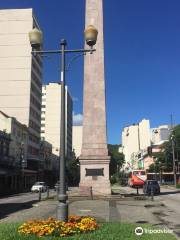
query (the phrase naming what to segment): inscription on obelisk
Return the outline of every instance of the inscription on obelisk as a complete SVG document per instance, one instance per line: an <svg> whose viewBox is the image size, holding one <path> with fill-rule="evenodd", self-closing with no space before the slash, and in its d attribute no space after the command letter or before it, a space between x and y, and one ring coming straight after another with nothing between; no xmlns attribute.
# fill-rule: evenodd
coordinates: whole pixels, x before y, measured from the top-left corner
<svg viewBox="0 0 180 240"><path fill-rule="evenodd" d="M95 195L107 194L111 193L109 178L109 163L110 159L108 155L107 144L106 121L105 87L104 66L104 48L103 25L103 0L86 0L86 27L89 25L94 25L98 30L98 38L96 46L95 44L96 51L91 55L87 54L85 57L84 68L84 85L83 108L83 137L82 150L80 158L80 189L91 187Z"/></svg>

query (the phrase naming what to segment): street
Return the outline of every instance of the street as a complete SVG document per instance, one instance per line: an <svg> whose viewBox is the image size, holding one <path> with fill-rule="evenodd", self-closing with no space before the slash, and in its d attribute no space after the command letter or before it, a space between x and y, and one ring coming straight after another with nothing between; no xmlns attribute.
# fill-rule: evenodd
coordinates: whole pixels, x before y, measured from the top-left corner
<svg viewBox="0 0 180 240"><path fill-rule="evenodd" d="M156 216L156 219L160 221L161 223L166 225L169 229L173 229L180 237L180 209L179 205L180 201L180 190L175 189L172 187L165 186L161 186L161 194L156 196L154 196L154 201L151 201L150 205L149 203L144 205L152 214ZM129 187L119 187L115 186L113 190L117 193L130 194L136 194L137 190ZM142 189L139 189L139 194L142 195L143 193ZM151 199L151 197L148 198Z"/></svg>
<svg viewBox="0 0 180 240"><path fill-rule="evenodd" d="M180 226L179 222L180 218L180 210L179 206L180 198L180 192L172 188L162 187L161 190L161 195L155 196L153 202L150 197L146 199L135 199L136 190L128 187L114 186L113 190L117 193L108 198L94 198L94 200L88 200L84 198L80 199L81 196L69 202L69 215L87 215L92 216L101 221L108 222L120 222L141 224L148 223L158 227L167 227L173 230L176 235L180 237ZM0 199L0 222L10 223L11 222L22 222L31 219L44 219L50 217L56 217L56 209L58 202L55 200L51 199L44 201L38 201L38 193L25 193L23 194L16 195L9 197ZM46 199L48 193L42 193L42 200ZM51 198L56 194L52 189L50 193ZM141 188L139 191L141 197L142 192Z"/></svg>
<svg viewBox="0 0 180 240"><path fill-rule="evenodd" d="M29 192L27 193L23 193L9 196L9 197L0 198L0 221L5 218L10 218L14 216L18 213L23 212L23 210L25 210L33 208L33 206L37 206L36 205L39 201L39 193L33 193ZM43 193L42 194L41 196L42 200L47 198L47 192ZM55 192L52 190L50 190L49 195L51 196L55 196Z"/></svg>
<svg viewBox="0 0 180 240"><path fill-rule="evenodd" d="M160 216L161 220L165 222L169 226L167 227L175 229L178 232L180 233L180 206L179 208L180 200L180 192L175 190L174 191L164 192L163 192L161 196L157 197L157 200L161 201L166 207L167 209L167 211L165 211L164 215Z"/></svg>

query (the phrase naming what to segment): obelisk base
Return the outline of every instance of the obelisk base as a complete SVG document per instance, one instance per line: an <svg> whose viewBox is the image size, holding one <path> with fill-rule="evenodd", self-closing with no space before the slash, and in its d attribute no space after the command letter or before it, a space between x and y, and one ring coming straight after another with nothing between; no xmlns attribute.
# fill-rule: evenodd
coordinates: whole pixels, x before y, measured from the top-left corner
<svg viewBox="0 0 180 240"><path fill-rule="evenodd" d="M91 193L94 195L110 195L111 193L111 187L109 179L109 167L110 157L108 156L89 156L83 157L85 156L80 156L80 181L79 188L81 195Z"/></svg>

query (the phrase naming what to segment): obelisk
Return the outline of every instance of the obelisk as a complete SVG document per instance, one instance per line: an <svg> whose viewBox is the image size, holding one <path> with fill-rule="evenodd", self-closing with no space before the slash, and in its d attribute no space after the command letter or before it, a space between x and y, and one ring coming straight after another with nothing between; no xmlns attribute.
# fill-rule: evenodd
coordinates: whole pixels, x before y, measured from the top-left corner
<svg viewBox="0 0 180 240"><path fill-rule="evenodd" d="M86 54L84 61L84 81L83 104L83 138L81 155L79 159L80 161L80 183L79 185L80 189L92 188L93 194L96 195L104 195L111 194L111 190L109 178L109 167L110 157L108 156L107 143L106 120L105 86L104 65L104 48L103 25L103 0L86 0L86 18L85 22L86 26L93 25L98 31L98 38L97 43L95 46L96 51L92 54Z"/></svg>

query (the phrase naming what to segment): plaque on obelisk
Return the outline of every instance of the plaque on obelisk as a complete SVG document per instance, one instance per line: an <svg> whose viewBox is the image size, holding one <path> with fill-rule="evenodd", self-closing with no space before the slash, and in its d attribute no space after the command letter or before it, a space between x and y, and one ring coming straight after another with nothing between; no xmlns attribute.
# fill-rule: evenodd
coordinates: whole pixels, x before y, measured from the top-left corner
<svg viewBox="0 0 180 240"><path fill-rule="evenodd" d="M82 149L80 159L80 183L79 185L80 189L85 189L92 188L93 194L98 195L107 194L111 194L111 190L109 178L109 166L110 158L108 155L107 144L106 121L105 87L104 66L104 54L103 19L103 0L86 0L86 27L93 24L98 31L98 38L96 46L95 44L96 51L92 54L86 54L84 62L84 84L83 107L83 138Z"/></svg>

